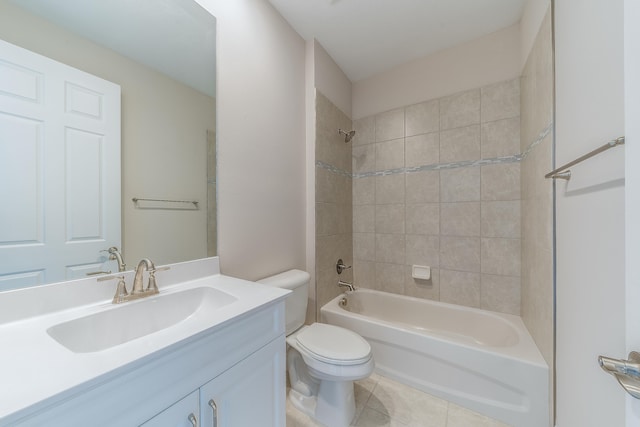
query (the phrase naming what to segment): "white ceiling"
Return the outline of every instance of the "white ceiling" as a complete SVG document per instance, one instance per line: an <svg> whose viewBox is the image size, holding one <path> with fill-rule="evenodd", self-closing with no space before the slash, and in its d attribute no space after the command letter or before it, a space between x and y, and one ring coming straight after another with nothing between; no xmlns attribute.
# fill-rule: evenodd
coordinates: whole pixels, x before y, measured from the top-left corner
<svg viewBox="0 0 640 427"><path fill-rule="evenodd" d="M269 0L300 35L306 40L316 39L322 45L350 79L354 82L390 69L395 66L477 38L517 23L522 15L526 0Z"/></svg>
<svg viewBox="0 0 640 427"><path fill-rule="evenodd" d="M61 1L39 0L13 0L14 3L58 25L141 63L208 95L215 96L215 45L216 25L215 18L192 0L67 0Z"/></svg>

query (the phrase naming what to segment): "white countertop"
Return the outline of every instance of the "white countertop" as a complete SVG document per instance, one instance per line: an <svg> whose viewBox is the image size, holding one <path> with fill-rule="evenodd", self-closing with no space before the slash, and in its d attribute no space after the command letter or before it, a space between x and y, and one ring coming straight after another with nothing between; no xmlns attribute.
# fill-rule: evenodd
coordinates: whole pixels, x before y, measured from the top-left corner
<svg viewBox="0 0 640 427"><path fill-rule="evenodd" d="M9 415L27 409L46 405L48 399L71 390L78 391L85 384L100 377L104 379L122 367L151 354L166 349L206 331L210 332L220 329L233 320L264 305L285 298L287 291L217 274L212 274L180 283L175 272L172 281L177 283L161 287L162 277L158 272L157 277L161 295L198 287L212 287L236 297L237 301L213 311L201 310L179 323L162 330L105 350L91 353L75 353L60 344L47 334L47 329L54 325L101 311L117 308L110 302L115 283L108 288L109 300L89 301L83 305L51 311L40 309L40 313L26 317L17 315L12 318L0 315L0 422ZM71 286L66 282L60 284L59 292L68 292L70 300L74 298L73 290L81 286L98 286L93 279L84 279ZM0 293L0 310L9 303L15 303L25 297ZM51 308L51 303L39 301L35 290L29 290L27 296L35 299L32 303ZM56 290L55 285L46 285L45 297ZM136 304L146 299L124 303ZM100 296L105 296L102 289ZM13 313L20 313L14 308Z"/></svg>

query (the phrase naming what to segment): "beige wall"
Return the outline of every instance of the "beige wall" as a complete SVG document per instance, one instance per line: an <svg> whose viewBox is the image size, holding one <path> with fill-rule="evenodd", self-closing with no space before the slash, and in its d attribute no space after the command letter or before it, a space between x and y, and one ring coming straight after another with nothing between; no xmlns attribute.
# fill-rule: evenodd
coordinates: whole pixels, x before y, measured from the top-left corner
<svg viewBox="0 0 640 427"><path fill-rule="evenodd" d="M315 71L314 76L315 87L329 100L339 109L350 118L352 113L352 83L321 45L315 39L313 42L314 64Z"/></svg>
<svg viewBox="0 0 640 427"><path fill-rule="evenodd" d="M524 68L528 60L530 53L537 38L541 25L547 14L550 7L550 0L527 0L525 3L525 8L520 23L520 40L521 44L520 46L521 68Z"/></svg>
<svg viewBox="0 0 640 427"><path fill-rule="evenodd" d="M41 19L26 13L4 0L0 5L0 37L7 41L118 84L122 87L122 166L123 252L130 269L140 258L147 257L160 264L204 257L207 253L206 223L207 219L206 168L206 133L208 129L215 130L215 100L154 71L102 47L80 38ZM201 209L189 211L145 210L136 209L131 201L132 197L144 197L195 200L200 201Z"/></svg>
<svg viewBox="0 0 640 427"><path fill-rule="evenodd" d="M381 74L353 83L352 119L357 119L401 107L506 80L518 77L521 71L520 56L520 26L516 24L512 26L472 41L399 66Z"/></svg>
<svg viewBox="0 0 640 427"><path fill-rule="evenodd" d="M218 209L218 240L221 268L224 274L249 279L257 279L292 268L306 269L305 242L305 181L305 43L266 0L197 0L217 18L217 90L218 112L217 119L219 204Z"/></svg>
<svg viewBox="0 0 640 427"><path fill-rule="evenodd" d="M624 426L625 399L630 399L612 377L603 373L597 362L598 354L625 357L625 251L624 147L618 147L571 168L572 178L568 183L556 181L556 301L557 313L556 330L557 426L562 427L585 426ZM556 165L567 163L612 139L624 134L624 113L623 24L624 19L623 0L564 0L555 2L556 151Z"/></svg>
<svg viewBox="0 0 640 427"><path fill-rule="evenodd" d="M359 286L514 314L520 313L520 167L518 155L520 150L520 84L517 78L356 120L353 153L354 280ZM428 281L412 279L411 265L424 265L432 267L432 279Z"/></svg>

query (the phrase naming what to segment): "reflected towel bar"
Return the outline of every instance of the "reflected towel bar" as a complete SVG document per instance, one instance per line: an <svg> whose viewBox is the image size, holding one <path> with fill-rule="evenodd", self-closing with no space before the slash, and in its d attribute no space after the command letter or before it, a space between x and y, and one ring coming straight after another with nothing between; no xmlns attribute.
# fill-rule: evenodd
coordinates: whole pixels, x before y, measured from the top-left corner
<svg viewBox="0 0 640 427"><path fill-rule="evenodd" d="M609 149L619 145L623 145L625 142L625 137L623 136L610 141L598 148L582 156L577 159L562 166L546 174L544 178L560 179L564 179L569 180L571 177L571 170L564 171L567 169L583 161Z"/></svg>
<svg viewBox="0 0 640 427"><path fill-rule="evenodd" d="M195 208L198 208L199 201L179 200L162 199L140 198L135 197L131 199L135 203L136 203L140 201L159 202L174 203L178 203L193 204Z"/></svg>

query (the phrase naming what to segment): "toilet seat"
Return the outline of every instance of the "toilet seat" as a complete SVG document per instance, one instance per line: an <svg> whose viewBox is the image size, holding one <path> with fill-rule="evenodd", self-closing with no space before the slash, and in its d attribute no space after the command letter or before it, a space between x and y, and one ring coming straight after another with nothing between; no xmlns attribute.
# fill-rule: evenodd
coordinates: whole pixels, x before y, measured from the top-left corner
<svg viewBox="0 0 640 427"><path fill-rule="evenodd" d="M371 348L367 341L354 332L343 328L331 325L319 323L315 323L307 327L301 329L295 336L296 343L309 354L308 355L319 361L334 365L344 366L364 364L371 359Z"/></svg>

